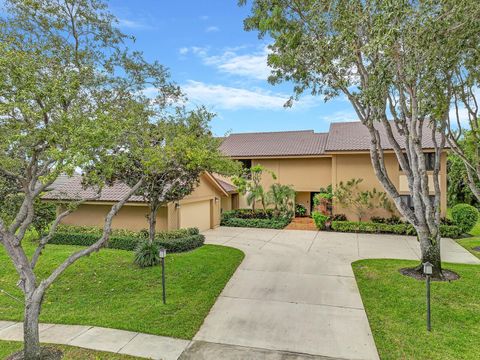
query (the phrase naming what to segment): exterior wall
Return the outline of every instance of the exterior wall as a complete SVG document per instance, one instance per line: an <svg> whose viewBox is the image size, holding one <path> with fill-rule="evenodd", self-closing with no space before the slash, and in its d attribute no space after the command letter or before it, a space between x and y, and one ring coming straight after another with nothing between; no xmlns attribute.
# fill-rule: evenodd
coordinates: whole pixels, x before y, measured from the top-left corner
<svg viewBox="0 0 480 360"><path fill-rule="evenodd" d="M384 191L383 187L378 180L375 174L371 161L370 156L367 152L366 154L349 154L333 155L332 164L332 183L334 186L341 181L345 182L353 178L362 178L363 182L358 186L362 190L370 190L375 187L378 191ZM385 154L385 165L390 178L392 182L401 194L409 195L408 186L405 188L402 170L399 170L399 165L395 154ZM447 193L446 184L446 152L442 156L440 179L441 191L441 206L442 216L446 215L446 197ZM347 216L349 220L359 220L351 209L343 209L338 206L334 206L334 213L343 213ZM391 214L383 209L376 209L371 212L370 216L380 216L387 217Z"/></svg>
<svg viewBox="0 0 480 360"><path fill-rule="evenodd" d="M221 201L221 212L228 211L232 210L232 198L231 196L227 197L226 196L222 196Z"/></svg>
<svg viewBox="0 0 480 360"><path fill-rule="evenodd" d="M274 159L254 159L251 166L259 164L274 172L278 180L273 180L269 174L264 174L262 180L262 184L267 191L271 184L276 182L287 185L291 185L299 192L313 192L318 191L320 187L327 187L331 182L332 174L332 159L329 157L324 157L320 158L296 158Z"/></svg>
<svg viewBox="0 0 480 360"><path fill-rule="evenodd" d="M67 225L88 226L94 226L103 227L105 218L112 205L83 204L78 207L77 210L63 219L62 223ZM148 207L143 205L137 206L128 205L125 205L113 219L112 224L112 229L125 229L135 231L149 228L147 219L148 211ZM159 231L168 229L168 214L167 207L161 207L157 215L157 222L156 229Z"/></svg>

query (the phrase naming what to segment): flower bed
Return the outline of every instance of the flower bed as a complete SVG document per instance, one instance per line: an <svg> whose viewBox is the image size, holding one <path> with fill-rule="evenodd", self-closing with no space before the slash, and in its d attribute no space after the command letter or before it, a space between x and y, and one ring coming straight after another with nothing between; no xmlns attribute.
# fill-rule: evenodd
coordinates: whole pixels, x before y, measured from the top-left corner
<svg viewBox="0 0 480 360"><path fill-rule="evenodd" d="M292 219L292 215L280 216L276 216L272 209L263 210L241 209L227 211L222 214L221 224L222 226L239 227L265 228L276 229L282 229L290 223Z"/></svg>

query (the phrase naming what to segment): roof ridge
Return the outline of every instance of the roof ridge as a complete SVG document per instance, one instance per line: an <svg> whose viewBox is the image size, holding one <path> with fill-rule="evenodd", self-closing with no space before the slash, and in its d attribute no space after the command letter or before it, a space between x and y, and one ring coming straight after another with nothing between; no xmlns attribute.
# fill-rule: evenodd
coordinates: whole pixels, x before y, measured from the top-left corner
<svg viewBox="0 0 480 360"><path fill-rule="evenodd" d="M242 135L261 134L275 134L294 133L311 133L318 134L320 133L315 133L315 131L311 129L309 130L296 130L278 131L274 131L254 132L248 132L232 133L228 135Z"/></svg>

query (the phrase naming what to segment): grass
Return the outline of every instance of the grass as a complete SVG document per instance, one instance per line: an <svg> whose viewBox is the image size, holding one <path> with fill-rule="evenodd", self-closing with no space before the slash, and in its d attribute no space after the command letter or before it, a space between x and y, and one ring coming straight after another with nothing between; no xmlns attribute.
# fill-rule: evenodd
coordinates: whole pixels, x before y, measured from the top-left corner
<svg viewBox="0 0 480 360"><path fill-rule="evenodd" d="M458 243L473 254L475 256L479 258L480 258L480 252L472 249L479 247L480 247L480 219L479 219L474 227L470 232L470 235L474 236L472 238L468 238L457 240Z"/></svg>
<svg viewBox="0 0 480 360"><path fill-rule="evenodd" d="M417 266L418 262L402 260L361 260L352 264L357 282L381 359L440 359L444 360L471 359L478 359L478 343L480 331L480 303L478 299L480 295L480 265L445 264L445 267L458 273L462 278L453 282L432 282L432 330L430 334L426 330L425 283L402 275L398 272L399 268Z"/></svg>
<svg viewBox="0 0 480 360"><path fill-rule="evenodd" d="M49 346L61 349L64 354L63 360L68 360L73 359L77 360L81 359L82 360L138 360L144 358L141 358L125 355L84 349L76 347L67 346L59 345L49 345ZM12 354L22 349L23 344L22 342L6 341L0 341L0 359L3 359Z"/></svg>
<svg viewBox="0 0 480 360"><path fill-rule="evenodd" d="M69 268L49 289L44 300L40 321L50 323L90 325L127 330L186 339L190 339L195 335L216 299L244 257L243 253L236 249L212 245L206 245L191 252L167 255L166 262L166 281L167 305L162 304L161 277L161 267L141 269L132 264L134 252L106 249L80 260ZM37 266L37 275L41 278L47 277L53 268L79 247L58 245L48 245ZM0 248L0 288L22 299L22 294L16 286L18 277L3 248ZM21 321L23 317L23 305L0 293L0 319ZM33 245L26 245L27 251L31 254L34 249Z"/></svg>

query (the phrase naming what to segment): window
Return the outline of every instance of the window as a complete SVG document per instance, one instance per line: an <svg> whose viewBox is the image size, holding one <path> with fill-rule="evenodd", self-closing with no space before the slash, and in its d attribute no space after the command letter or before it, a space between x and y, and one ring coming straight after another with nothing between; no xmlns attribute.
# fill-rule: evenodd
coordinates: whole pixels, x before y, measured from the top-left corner
<svg viewBox="0 0 480 360"><path fill-rule="evenodd" d="M249 170L251 168L252 164L252 160L250 159L241 159L239 160L242 164L243 169Z"/></svg>
<svg viewBox="0 0 480 360"><path fill-rule="evenodd" d="M434 170L435 162L435 153L424 153L426 166L426 170L428 171L432 171ZM408 164L408 158L406 154L404 153L405 160L406 160ZM399 163L399 170L402 171L401 165Z"/></svg>

